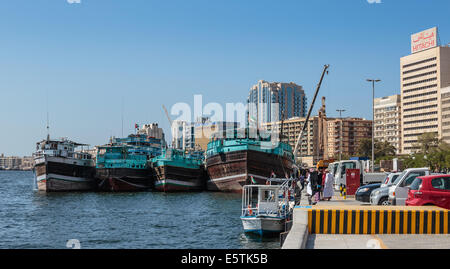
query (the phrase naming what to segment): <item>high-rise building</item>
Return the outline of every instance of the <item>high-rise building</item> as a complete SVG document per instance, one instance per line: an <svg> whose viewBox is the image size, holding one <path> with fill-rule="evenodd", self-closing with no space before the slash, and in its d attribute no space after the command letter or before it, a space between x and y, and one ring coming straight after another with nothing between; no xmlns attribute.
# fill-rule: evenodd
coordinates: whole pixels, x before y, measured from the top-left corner
<svg viewBox="0 0 450 269"><path fill-rule="evenodd" d="M295 117L306 117L306 96L303 87L292 82L290 83L269 82L261 80L251 88L248 99L249 107L249 120L254 121L259 128L263 123L274 122L284 119L287 119Z"/></svg>
<svg viewBox="0 0 450 269"><path fill-rule="evenodd" d="M391 96L383 97L375 99L374 104L375 115L374 130L375 128L374 138L379 141L383 142L387 141L388 142L397 149L397 154L399 154L401 150L401 95L393 95Z"/></svg>
<svg viewBox="0 0 450 269"><path fill-rule="evenodd" d="M435 133L442 137L440 125L441 119L441 89L450 86L450 47L439 46L437 35L438 35L437 28L433 28L411 36L411 55L400 58L401 88L401 114L402 136L401 140L402 148L402 154L409 154L418 150L417 145L418 137L424 133Z"/></svg>
<svg viewBox="0 0 450 269"><path fill-rule="evenodd" d="M339 159L340 154L338 153L342 152L342 156L346 155L349 156L358 156L358 151L361 140L365 138L372 138L372 121L360 118L337 118L333 119L327 119L328 133L328 159Z"/></svg>
<svg viewBox="0 0 450 269"><path fill-rule="evenodd" d="M450 87L445 87L447 88L441 89L441 120L440 127L441 125L440 132L440 138L445 142L450 144Z"/></svg>

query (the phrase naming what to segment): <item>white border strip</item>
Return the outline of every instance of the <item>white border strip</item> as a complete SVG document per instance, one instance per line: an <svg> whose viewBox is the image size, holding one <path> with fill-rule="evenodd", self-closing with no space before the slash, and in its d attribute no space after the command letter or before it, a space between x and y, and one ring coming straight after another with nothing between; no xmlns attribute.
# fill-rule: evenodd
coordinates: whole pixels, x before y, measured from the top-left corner
<svg viewBox="0 0 450 269"><path fill-rule="evenodd" d="M258 178L266 180L269 178L253 174L238 174L240 175L229 176L215 179L211 179L208 181L213 182L221 181L226 180L227 180L239 177L253 176L254 178Z"/></svg>
<svg viewBox="0 0 450 269"><path fill-rule="evenodd" d="M157 185L168 184L172 184L188 186L192 186L194 187L198 185L196 184L191 182L175 180L171 179L166 179L164 180L158 180L155 182L155 186Z"/></svg>
<svg viewBox="0 0 450 269"><path fill-rule="evenodd" d="M39 176L35 177L38 182L43 180L52 179L62 180L78 182L83 182L90 181L90 180L86 178L76 177L65 176L56 174L49 174L45 175L46 174Z"/></svg>

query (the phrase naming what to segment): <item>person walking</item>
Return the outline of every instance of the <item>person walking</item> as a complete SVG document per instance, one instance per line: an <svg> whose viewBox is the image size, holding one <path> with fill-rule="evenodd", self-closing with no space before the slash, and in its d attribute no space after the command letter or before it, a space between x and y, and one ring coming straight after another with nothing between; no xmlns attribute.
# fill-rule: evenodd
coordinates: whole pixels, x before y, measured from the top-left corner
<svg viewBox="0 0 450 269"><path fill-rule="evenodd" d="M325 178L323 186L323 199L327 201L330 201L334 193L334 189L333 191L334 185L334 181L335 183L334 177L327 168L326 170L325 174Z"/></svg>
<svg viewBox="0 0 450 269"><path fill-rule="evenodd" d="M320 168L319 177L320 186L319 187L319 199L322 200L323 200L324 196L323 197L323 193L325 182L326 172L325 174L324 168Z"/></svg>
<svg viewBox="0 0 450 269"><path fill-rule="evenodd" d="M298 179L295 184L295 205L300 205L302 192L304 190L305 184L305 177L300 172L299 175Z"/></svg>
<svg viewBox="0 0 450 269"><path fill-rule="evenodd" d="M308 198L309 204L312 205L316 205L319 200L319 196L321 180L320 181L318 172L311 169L308 179L308 180L310 187L311 194ZM313 202L312 200L314 199L315 201Z"/></svg>

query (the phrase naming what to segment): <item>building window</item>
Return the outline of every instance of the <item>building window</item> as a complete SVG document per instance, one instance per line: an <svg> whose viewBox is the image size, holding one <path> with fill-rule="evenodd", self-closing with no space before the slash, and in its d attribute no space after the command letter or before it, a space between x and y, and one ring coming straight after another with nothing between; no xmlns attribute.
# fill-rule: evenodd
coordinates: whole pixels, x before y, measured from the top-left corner
<svg viewBox="0 0 450 269"><path fill-rule="evenodd" d="M437 60L437 57L432 57L434 58L430 58L425 60L420 61L405 65L403 65L403 68L405 68L420 64L421 64L432 61Z"/></svg>

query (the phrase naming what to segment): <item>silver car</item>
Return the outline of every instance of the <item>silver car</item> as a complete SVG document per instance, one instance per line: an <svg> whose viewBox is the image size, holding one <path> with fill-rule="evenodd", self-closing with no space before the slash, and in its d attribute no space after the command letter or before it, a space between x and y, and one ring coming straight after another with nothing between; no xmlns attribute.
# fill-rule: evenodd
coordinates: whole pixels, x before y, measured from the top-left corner
<svg viewBox="0 0 450 269"><path fill-rule="evenodd" d="M370 203L373 205L381 205L385 206L390 205L389 198L389 189L390 185L387 186L378 188L372 191L371 195L370 196Z"/></svg>

